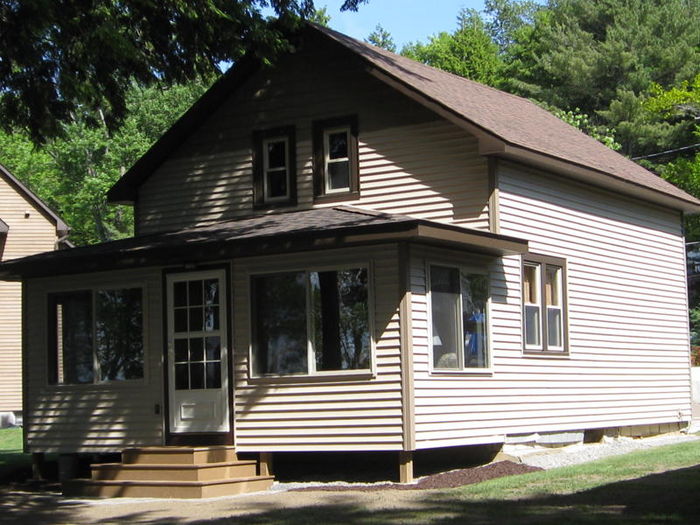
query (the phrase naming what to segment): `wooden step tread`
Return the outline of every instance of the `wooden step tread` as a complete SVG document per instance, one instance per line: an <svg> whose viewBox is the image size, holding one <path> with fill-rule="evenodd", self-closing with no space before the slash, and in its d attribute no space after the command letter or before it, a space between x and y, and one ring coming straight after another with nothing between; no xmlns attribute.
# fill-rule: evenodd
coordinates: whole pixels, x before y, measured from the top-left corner
<svg viewBox="0 0 700 525"><path fill-rule="evenodd" d="M231 445L214 445L210 446L158 446L136 447L126 448L121 451L131 453L135 452L154 453L184 453L219 450L226 450L235 451L235 446Z"/></svg>
<svg viewBox="0 0 700 525"><path fill-rule="evenodd" d="M143 480L134 481L130 480L103 480L81 479L72 479L66 483L75 486L85 485L88 486L112 486L116 485L121 486L133 486L156 487L160 486L171 487L202 487L206 486L244 483L254 481L273 481L275 476L254 476L250 477L245 477L206 481L165 481Z"/></svg>
<svg viewBox="0 0 700 525"><path fill-rule="evenodd" d="M92 464L90 469L99 470L126 469L129 470L192 470L213 468L230 466L253 465L257 464L257 460L234 460L236 461L211 463L185 464L180 464L176 463L170 464L156 463L152 464L140 463L110 463Z"/></svg>

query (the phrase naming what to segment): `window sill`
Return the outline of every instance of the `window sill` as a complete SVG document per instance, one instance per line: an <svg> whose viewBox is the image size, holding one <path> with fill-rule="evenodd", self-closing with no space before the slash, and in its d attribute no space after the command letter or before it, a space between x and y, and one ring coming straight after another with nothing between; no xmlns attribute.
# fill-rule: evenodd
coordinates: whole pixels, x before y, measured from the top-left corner
<svg viewBox="0 0 700 525"><path fill-rule="evenodd" d="M259 210L271 209L286 208L293 207L297 205L296 198L291 200L280 201L270 202L266 202L255 204L253 204L253 210Z"/></svg>
<svg viewBox="0 0 700 525"><path fill-rule="evenodd" d="M359 199L360 195L359 191L352 191L350 192L338 193L334 193L318 195L314 195L314 203L329 203L350 201Z"/></svg>
<svg viewBox="0 0 700 525"><path fill-rule="evenodd" d="M141 379L137 379L117 381L108 381L96 383L73 383L51 384L46 385L47 388L59 390L98 390L111 389L115 390L128 389L134 387L145 387L149 383L143 378Z"/></svg>
<svg viewBox="0 0 700 525"><path fill-rule="evenodd" d="M492 376L494 372L493 368L469 368L467 369L454 370L444 369L432 369L429 376Z"/></svg>
<svg viewBox="0 0 700 525"><path fill-rule="evenodd" d="M248 385L282 384L314 383L325 382L350 381L358 381L376 379L376 374L370 370L360 370L358 371L343 371L301 375L275 376L248 377Z"/></svg>
<svg viewBox="0 0 700 525"><path fill-rule="evenodd" d="M523 357L546 358L560 358L558 359L570 358L570 355L568 351L560 351L538 350L529 350L525 349L523 352Z"/></svg>

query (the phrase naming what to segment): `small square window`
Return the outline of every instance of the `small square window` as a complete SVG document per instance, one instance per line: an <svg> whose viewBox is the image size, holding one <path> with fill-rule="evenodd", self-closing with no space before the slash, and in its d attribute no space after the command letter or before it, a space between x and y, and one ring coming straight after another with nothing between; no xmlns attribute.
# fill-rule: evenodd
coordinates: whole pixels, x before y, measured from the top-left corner
<svg viewBox="0 0 700 525"><path fill-rule="evenodd" d="M358 138L357 117L344 117L315 122L313 126L314 130L314 187L316 200L338 200L353 199L359 197Z"/></svg>
<svg viewBox="0 0 700 525"><path fill-rule="evenodd" d="M254 207L261 207L287 206L296 204L296 169L294 127L286 127L254 132L253 136L254 146L253 166L254 178Z"/></svg>

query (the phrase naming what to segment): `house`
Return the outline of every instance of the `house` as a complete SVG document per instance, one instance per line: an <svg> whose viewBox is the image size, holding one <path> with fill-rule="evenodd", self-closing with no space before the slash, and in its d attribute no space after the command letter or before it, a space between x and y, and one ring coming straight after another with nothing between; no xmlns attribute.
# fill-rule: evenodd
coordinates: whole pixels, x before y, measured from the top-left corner
<svg viewBox="0 0 700 525"><path fill-rule="evenodd" d="M108 191L109 200L135 206L135 238L23 258L0 266L3 278L22 280L25 299L26 448L32 453L92 453L125 451L123 465L99 467L97 477L105 495L145 494L146 482L114 480L132 463L158 463L170 450L193 464L208 450L218 463L234 460L229 451L260 454L264 471L271 454L298 451L396 451L404 480L411 478L413 451L608 429L634 434L685 427L691 415L687 305L682 214L700 212L699 201L522 98L440 71L315 25L306 26L292 51L270 68L247 56L219 81Z"/></svg>
<svg viewBox="0 0 700 525"><path fill-rule="evenodd" d="M4 167L0 164L0 262L57 249L64 243L69 231L67 225L34 194ZM17 416L21 416L23 406L22 393L21 341L22 327L21 315L22 307L21 282L0 282L0 378L0 414L6 414L6 420L14 421Z"/></svg>

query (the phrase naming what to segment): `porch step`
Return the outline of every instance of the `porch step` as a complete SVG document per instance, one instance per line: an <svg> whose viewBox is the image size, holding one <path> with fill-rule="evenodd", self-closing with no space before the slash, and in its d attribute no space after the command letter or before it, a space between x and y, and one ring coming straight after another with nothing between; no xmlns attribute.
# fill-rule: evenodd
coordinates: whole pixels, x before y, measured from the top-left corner
<svg viewBox="0 0 700 525"><path fill-rule="evenodd" d="M167 446L132 448L122 450L122 464L164 464L168 465L181 464L195 465L209 463L216 463L236 461L237 457L234 446L216 446L190 447L186 446Z"/></svg>
<svg viewBox="0 0 700 525"><path fill-rule="evenodd" d="M151 481L83 480L77 479L63 483L63 495L71 497L89 497L108 498L119 497L142 498L207 498L269 490L274 480L273 476L255 476L253 477L211 481Z"/></svg>
<svg viewBox="0 0 700 525"><path fill-rule="evenodd" d="M62 483L65 496L84 497L198 498L232 495L269 489L275 479L271 475L260 475L259 463L254 460L239 460L233 446L208 446L204 447L150 447L126 449L122 451L122 463L93 464L91 479L77 479Z"/></svg>
<svg viewBox="0 0 700 525"><path fill-rule="evenodd" d="M160 464L125 464L121 463L103 464L95 464L91 466L93 480L155 480L188 481L209 481L233 478L242 478L253 477L257 475L257 461L251 460L239 460L232 462L210 463L191 465L176 464L172 465Z"/></svg>

